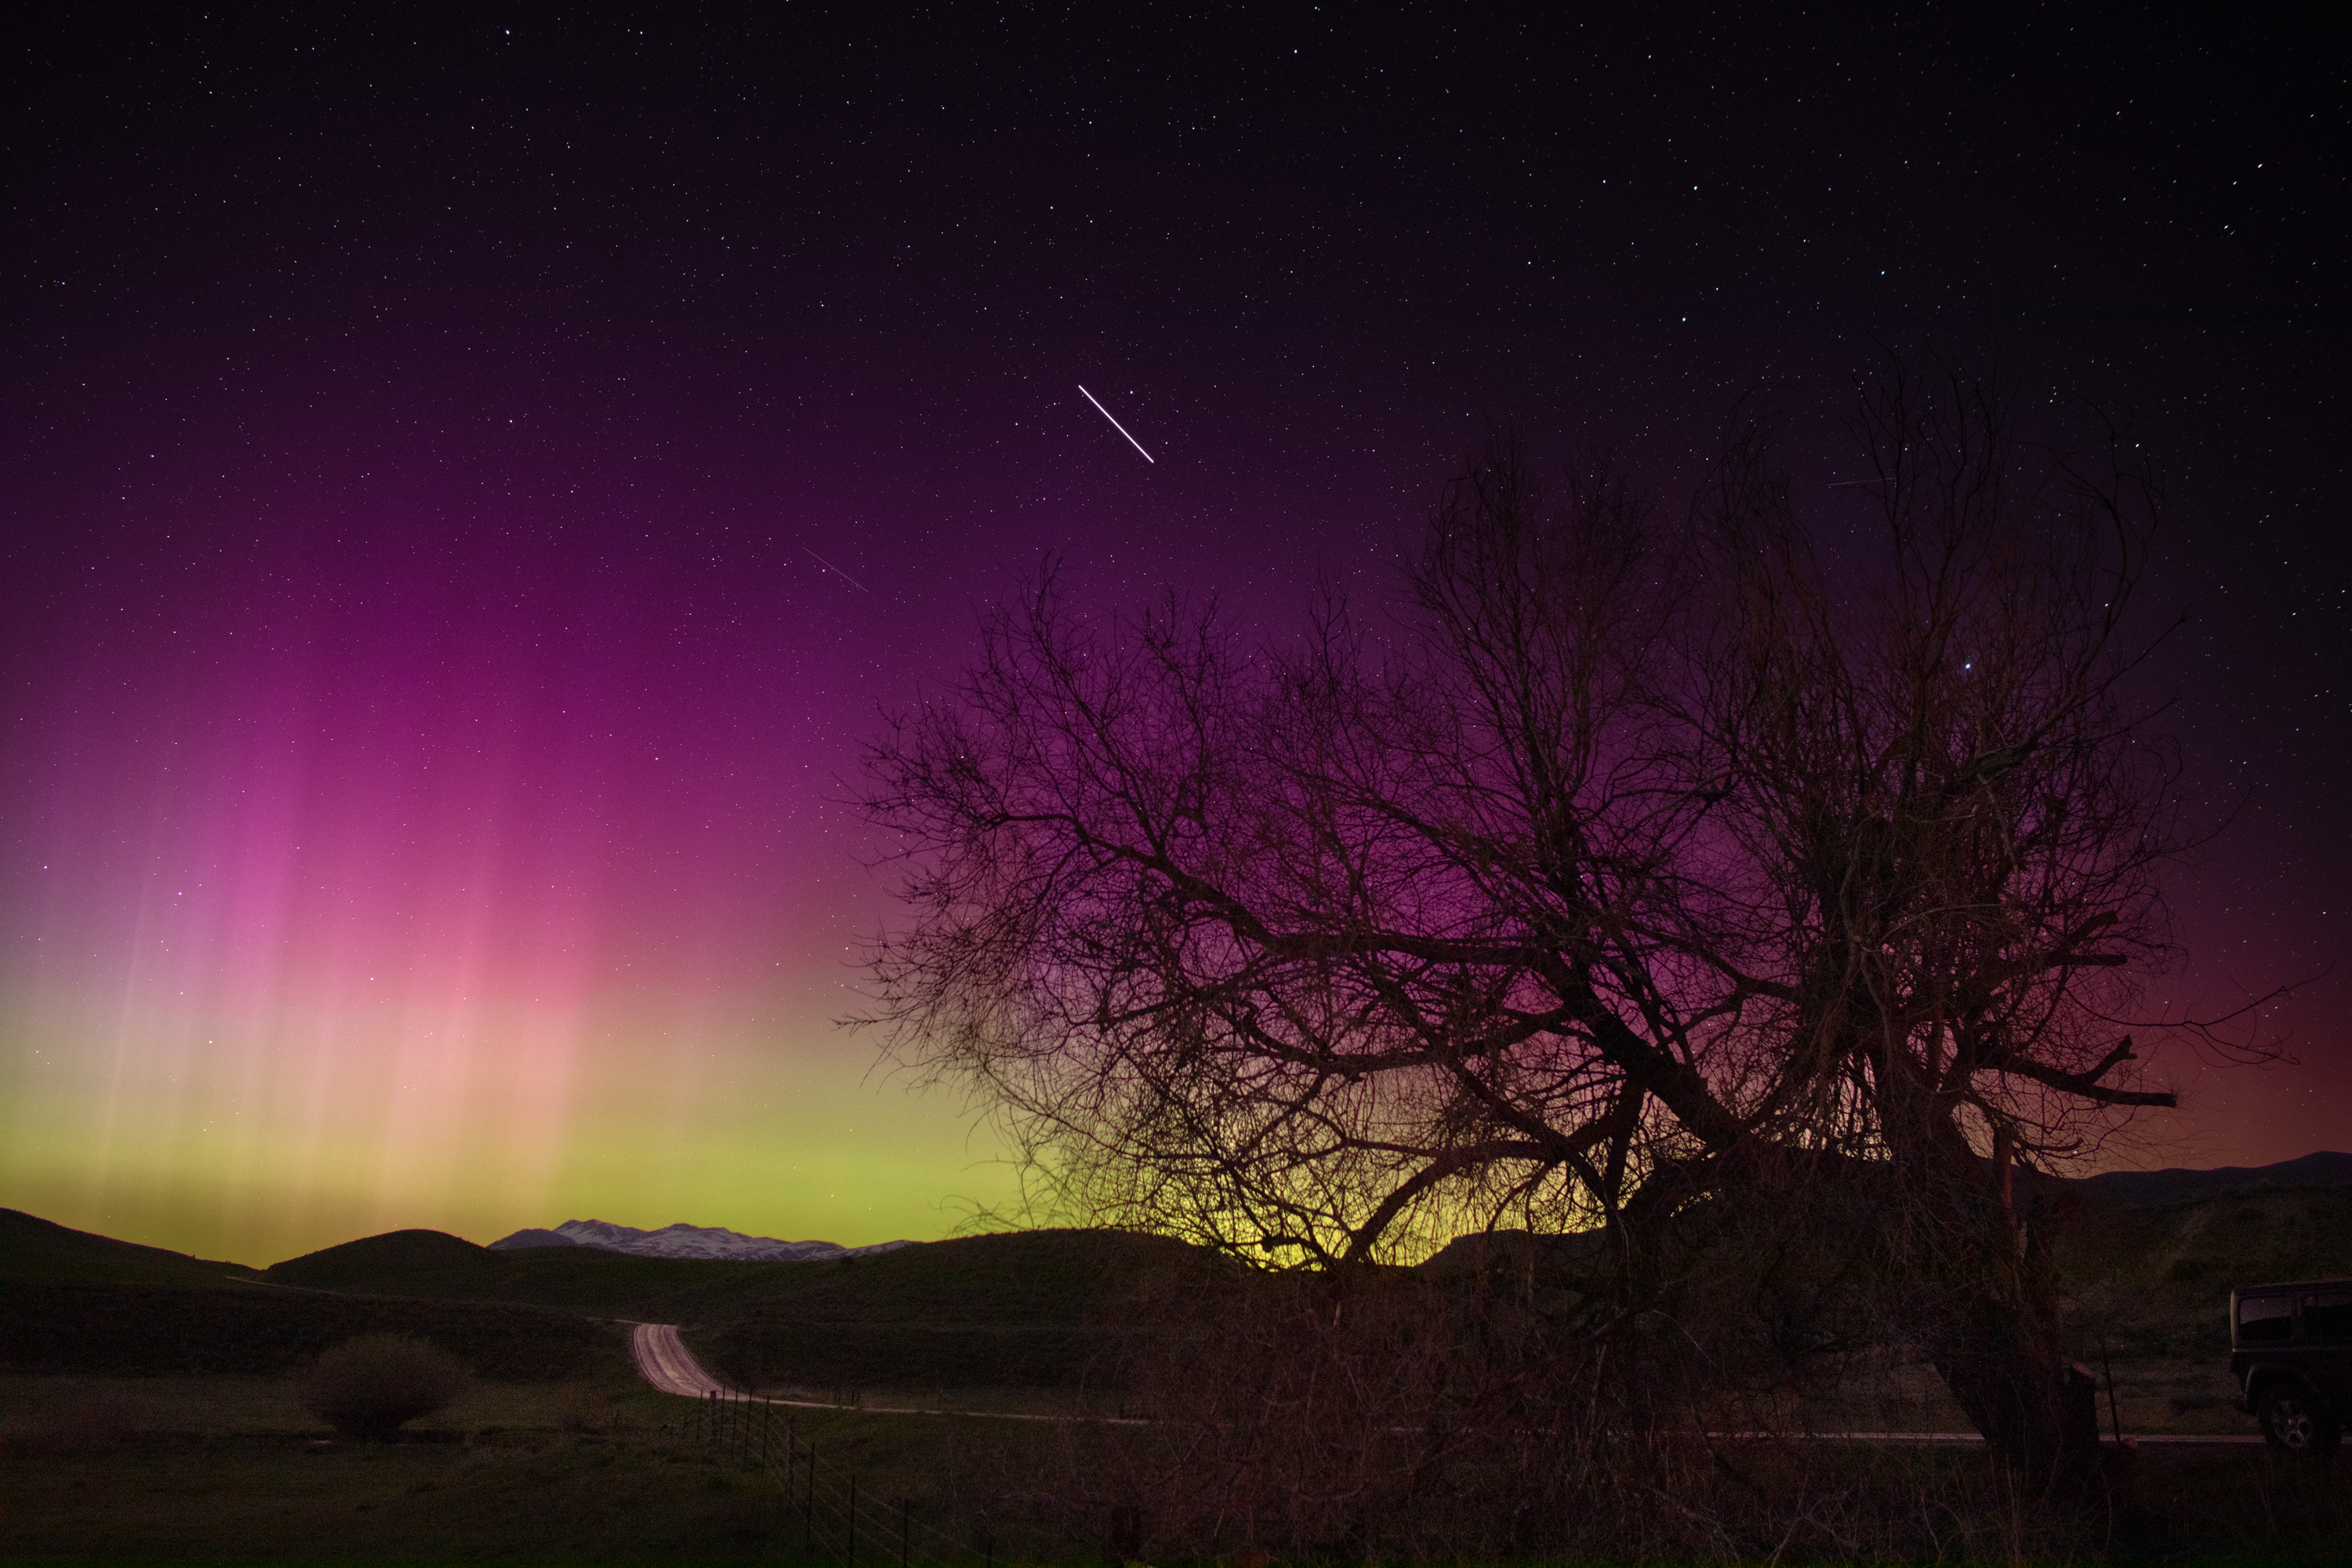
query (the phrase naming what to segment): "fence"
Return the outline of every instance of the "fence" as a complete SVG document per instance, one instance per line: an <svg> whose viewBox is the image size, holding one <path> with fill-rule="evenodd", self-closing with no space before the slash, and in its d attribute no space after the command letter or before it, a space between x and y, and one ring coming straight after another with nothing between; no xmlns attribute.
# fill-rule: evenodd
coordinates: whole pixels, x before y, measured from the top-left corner
<svg viewBox="0 0 2352 1568"><path fill-rule="evenodd" d="M794 1415L779 1415L777 1405L741 1391L720 1388L705 1394L702 1430L705 1445L743 1468L755 1469L777 1489L782 1540L792 1541L795 1524L800 1552L803 1557L841 1561L854 1567L862 1553L874 1564L930 1563L993 1563L993 1540L985 1537L975 1544L919 1519L911 1499L877 1498L870 1489L862 1495L856 1469L841 1473L824 1465L815 1442L799 1442Z"/></svg>

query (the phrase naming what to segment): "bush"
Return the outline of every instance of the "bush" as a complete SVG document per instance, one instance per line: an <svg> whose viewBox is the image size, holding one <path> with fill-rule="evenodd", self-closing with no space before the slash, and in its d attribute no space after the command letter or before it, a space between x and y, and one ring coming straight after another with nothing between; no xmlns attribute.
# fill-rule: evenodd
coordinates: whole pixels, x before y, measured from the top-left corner
<svg viewBox="0 0 2352 1568"><path fill-rule="evenodd" d="M304 1407L332 1425L340 1436L357 1437L388 1437L407 1421L445 1409L463 1388L468 1374L454 1358L428 1342L406 1337L381 1334L358 1337L333 1346L320 1355L305 1390Z"/></svg>

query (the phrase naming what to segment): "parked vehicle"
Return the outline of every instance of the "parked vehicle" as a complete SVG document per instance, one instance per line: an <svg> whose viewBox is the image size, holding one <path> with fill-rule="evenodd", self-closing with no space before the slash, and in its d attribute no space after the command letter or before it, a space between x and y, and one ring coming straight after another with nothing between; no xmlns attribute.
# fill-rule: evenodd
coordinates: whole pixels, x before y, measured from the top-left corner
<svg viewBox="0 0 2352 1568"><path fill-rule="evenodd" d="M2231 1293L2231 1372L2242 1391L2242 1408L2258 1418L2267 1439L2274 1447L2295 1452L2327 1452L2339 1446L2347 1412L2352 1414L2352 1279L2242 1287Z"/></svg>

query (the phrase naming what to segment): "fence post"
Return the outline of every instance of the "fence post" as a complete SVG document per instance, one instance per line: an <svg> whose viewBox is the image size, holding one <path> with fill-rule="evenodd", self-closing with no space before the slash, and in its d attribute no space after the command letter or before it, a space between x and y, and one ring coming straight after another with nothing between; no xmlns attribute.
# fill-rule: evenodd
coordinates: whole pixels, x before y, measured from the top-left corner
<svg viewBox="0 0 2352 1568"><path fill-rule="evenodd" d="M908 1522L909 1500L901 1497L900 1568L907 1568L908 1553Z"/></svg>
<svg viewBox="0 0 2352 1568"><path fill-rule="evenodd" d="M816 1450L813 1442L808 1460L809 1470L804 1519L803 1548L804 1553L813 1550L813 1532L814 1498L817 1463Z"/></svg>
<svg viewBox="0 0 2352 1568"><path fill-rule="evenodd" d="M854 1470L849 1479L848 1495L848 1528L846 1555L847 1568L855 1568L857 1493L857 1479Z"/></svg>
<svg viewBox="0 0 2352 1568"><path fill-rule="evenodd" d="M2116 1443L2120 1446L2123 1441L2107 1335L2102 1334L2103 1368L2107 1386L2107 1397Z"/></svg>

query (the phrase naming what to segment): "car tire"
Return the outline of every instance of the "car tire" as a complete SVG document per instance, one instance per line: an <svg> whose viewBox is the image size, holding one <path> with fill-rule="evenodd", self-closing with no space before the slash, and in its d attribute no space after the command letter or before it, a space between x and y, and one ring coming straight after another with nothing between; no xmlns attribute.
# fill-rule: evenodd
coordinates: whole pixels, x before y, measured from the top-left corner
<svg viewBox="0 0 2352 1568"><path fill-rule="evenodd" d="M2285 1452L2319 1454L2333 1451L2341 1443L2340 1423L2333 1411L2305 1389L2293 1385L2274 1387L2263 1395L2258 1414L2263 1431L2271 1447Z"/></svg>

